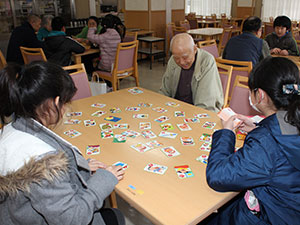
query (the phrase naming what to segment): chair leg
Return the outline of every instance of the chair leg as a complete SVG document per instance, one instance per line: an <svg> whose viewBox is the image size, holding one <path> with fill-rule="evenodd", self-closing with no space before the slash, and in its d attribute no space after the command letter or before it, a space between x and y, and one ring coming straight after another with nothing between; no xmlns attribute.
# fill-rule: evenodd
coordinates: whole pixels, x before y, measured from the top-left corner
<svg viewBox="0 0 300 225"><path fill-rule="evenodd" d="M137 70L134 76L137 88L138 86L139 88L139 80L138 73Z"/></svg>
<svg viewBox="0 0 300 225"><path fill-rule="evenodd" d="M110 194L109 198L110 204L112 208L118 208L117 205L117 203L115 191L114 191Z"/></svg>
<svg viewBox="0 0 300 225"><path fill-rule="evenodd" d="M113 82L112 83L113 91L117 91L117 81Z"/></svg>

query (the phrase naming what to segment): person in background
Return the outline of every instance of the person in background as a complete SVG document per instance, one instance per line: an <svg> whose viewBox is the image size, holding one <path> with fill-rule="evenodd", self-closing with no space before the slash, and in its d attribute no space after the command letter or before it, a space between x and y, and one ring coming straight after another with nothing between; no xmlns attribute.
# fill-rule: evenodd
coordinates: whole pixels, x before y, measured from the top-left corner
<svg viewBox="0 0 300 225"><path fill-rule="evenodd" d="M44 41L44 40L52 30L51 21L52 23L53 16L51 15L45 15L42 17L41 28L38 30L37 37L39 41Z"/></svg>
<svg viewBox="0 0 300 225"><path fill-rule="evenodd" d="M72 53L82 53L85 51L85 47L78 42L67 36L66 37L65 29L65 25L63 19L60 17L55 17L52 21L52 30L49 34L45 39L45 53L48 61L53 62L59 65L63 66L67 66L71 64L71 59Z"/></svg>
<svg viewBox="0 0 300 225"><path fill-rule="evenodd" d="M249 101L253 108L264 115L264 119L256 125L249 117L241 115L234 116L222 123L224 128L213 133L212 146L207 165L206 173L208 185L216 191L225 192L237 191L241 193L225 207L219 210L217 215L206 224L221 225L275 224L300 224L300 123L300 84L299 71L296 65L287 58L277 57L267 57L254 68L250 75L248 84L250 91ZM235 144L236 136L234 132L236 128L248 132L243 146L235 153ZM237 117L243 122L235 128L234 121Z"/></svg>
<svg viewBox="0 0 300 225"><path fill-rule="evenodd" d="M6 61L9 62L14 62L19 64L22 65L24 64L23 58L20 50L20 46L24 47L33 48L39 48L43 47L42 42L39 41L35 33L39 30L41 25L41 21L40 17L34 14L30 14L27 19L27 21L20 26L15 28L12 33L9 40L7 51Z"/></svg>
<svg viewBox="0 0 300 225"><path fill-rule="evenodd" d="M192 37L186 33L182 33L174 36L171 41L170 48L172 55L168 62L167 69L162 79L162 84L159 91L163 95L177 99L211 111L218 112L222 108L224 103L223 96L223 91L221 82L215 60L211 54L204 50L197 48Z"/></svg>
<svg viewBox="0 0 300 225"><path fill-rule="evenodd" d="M75 39L80 42L83 42L88 43L89 41L87 39L88 29L91 27L97 27L96 34L99 34L102 28L102 27L99 23L99 22L98 18L94 16L90 16L88 19L88 25L84 27L80 33L75 36Z"/></svg>
<svg viewBox="0 0 300 225"><path fill-rule="evenodd" d="M270 53L273 54L285 56L289 55L293 55L295 56L299 55L299 52L297 44L290 31L291 27L291 20L286 16L278 16L274 21L273 25L274 29L274 32L266 36L265 40L266 40L270 48Z"/></svg>
<svg viewBox="0 0 300 225"><path fill-rule="evenodd" d="M262 33L262 24L261 19L255 16L247 18L243 23L242 34L237 36L232 37L227 43L223 52L223 59L242 61L251 61L253 66L253 67L261 60L266 57L270 55L269 47L266 41L260 38Z"/></svg>
<svg viewBox="0 0 300 225"><path fill-rule="evenodd" d="M5 125L2 129L0 135L0 225L35 224L45 225L54 224L74 224L97 225L114 224L125 225L124 215L117 209L103 208L104 199L113 191L115 186L124 177L124 172L121 166L109 166L94 159L88 161L84 159L79 149L53 132L49 127L57 125L62 119L67 106L76 92L76 88L70 75L58 65L47 62L35 61L23 67L10 65L0 71L0 100L5 107L0 107L0 115L1 123ZM12 118L11 122L7 124L7 116Z"/></svg>

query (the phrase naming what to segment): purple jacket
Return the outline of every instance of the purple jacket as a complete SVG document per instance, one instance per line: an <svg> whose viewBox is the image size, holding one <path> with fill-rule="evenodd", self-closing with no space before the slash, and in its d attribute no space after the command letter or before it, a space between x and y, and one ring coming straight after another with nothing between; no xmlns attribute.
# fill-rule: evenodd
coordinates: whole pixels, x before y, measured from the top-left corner
<svg viewBox="0 0 300 225"><path fill-rule="evenodd" d="M87 37L89 41L90 41L99 45L100 53L100 61L98 65L99 70L111 71L112 64L114 63L116 53L118 44L119 42L120 44L121 40L119 33L114 29L112 29L108 28L106 32L102 34L95 34L95 33L97 29L95 28L89 28Z"/></svg>

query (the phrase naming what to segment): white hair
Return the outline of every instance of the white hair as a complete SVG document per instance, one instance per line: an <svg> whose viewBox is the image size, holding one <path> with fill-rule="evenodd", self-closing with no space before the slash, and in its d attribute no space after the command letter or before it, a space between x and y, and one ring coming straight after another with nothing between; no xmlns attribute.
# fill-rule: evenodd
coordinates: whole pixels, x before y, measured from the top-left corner
<svg viewBox="0 0 300 225"><path fill-rule="evenodd" d="M183 42L186 48L187 47L191 47L189 48L193 49L195 45L193 38L189 34L185 33L181 33L176 35L171 39L170 46L170 50L172 51L174 43L175 44L181 43Z"/></svg>

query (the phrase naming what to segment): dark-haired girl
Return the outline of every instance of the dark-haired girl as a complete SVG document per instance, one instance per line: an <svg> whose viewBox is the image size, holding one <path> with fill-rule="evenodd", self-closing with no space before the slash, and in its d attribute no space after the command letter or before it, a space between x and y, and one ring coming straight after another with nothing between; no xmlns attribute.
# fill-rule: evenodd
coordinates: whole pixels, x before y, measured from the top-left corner
<svg viewBox="0 0 300 225"><path fill-rule="evenodd" d="M207 166L207 182L214 190L222 192L233 191L241 191L240 195L228 205L219 211L218 215L208 224L232 224L271 224L275 225L288 224L300 224L300 104L300 84L299 71L296 65L286 58L268 57L259 63L249 76L250 100L253 107L262 113L266 118L256 125L247 117L240 115L236 117L243 121L240 128L249 132L242 147L234 154L235 138L233 121L234 117L227 121L222 121L224 129L215 132L213 136L212 147Z"/></svg>
<svg viewBox="0 0 300 225"><path fill-rule="evenodd" d="M48 127L56 124L61 120L66 104L70 102L76 91L72 78L60 67L48 62L34 62L23 67L9 65L0 72L0 115L1 123L5 125L2 129L0 135L0 225L63 224L106 224L109 220L109 224L124 224L124 218L118 210L106 209L101 208L104 200L112 191L114 187L123 177L124 173L120 167L108 166L95 160L88 163L77 148L51 131ZM8 117L13 121L7 124Z"/></svg>

